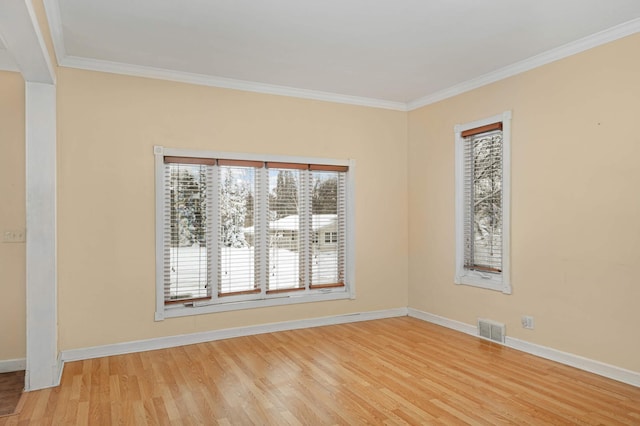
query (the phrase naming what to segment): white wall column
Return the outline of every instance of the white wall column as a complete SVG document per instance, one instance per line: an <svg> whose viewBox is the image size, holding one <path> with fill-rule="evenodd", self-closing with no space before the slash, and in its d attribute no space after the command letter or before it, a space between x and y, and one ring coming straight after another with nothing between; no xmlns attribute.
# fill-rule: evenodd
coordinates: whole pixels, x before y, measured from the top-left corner
<svg viewBox="0 0 640 426"><path fill-rule="evenodd" d="M56 103L55 74L31 0L0 0L0 33L9 54L25 80L26 174L26 310L27 321L26 368L25 389L32 390L58 385L62 365L58 362L57 333L56 234Z"/></svg>
<svg viewBox="0 0 640 426"><path fill-rule="evenodd" d="M56 89L54 84L26 82L26 212L26 231L27 344L26 353L27 364L25 388L29 391L58 385L62 367L58 358L57 337L57 278L56 245Z"/></svg>

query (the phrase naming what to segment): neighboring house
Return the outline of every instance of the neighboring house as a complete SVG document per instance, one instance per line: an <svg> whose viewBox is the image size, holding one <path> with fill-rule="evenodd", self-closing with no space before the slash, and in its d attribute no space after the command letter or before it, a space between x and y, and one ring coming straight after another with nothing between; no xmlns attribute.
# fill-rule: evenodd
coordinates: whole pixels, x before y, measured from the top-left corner
<svg viewBox="0 0 640 426"><path fill-rule="evenodd" d="M290 215L274 221L269 222L269 235L271 239L271 245L280 248L296 251L298 247L299 237L300 218L299 215ZM312 216L312 229L313 233L312 237L313 247L320 250L327 249L335 249L338 239L338 229L336 221L337 214L317 214ZM255 234L254 226L244 229L245 238L249 245L253 245Z"/></svg>

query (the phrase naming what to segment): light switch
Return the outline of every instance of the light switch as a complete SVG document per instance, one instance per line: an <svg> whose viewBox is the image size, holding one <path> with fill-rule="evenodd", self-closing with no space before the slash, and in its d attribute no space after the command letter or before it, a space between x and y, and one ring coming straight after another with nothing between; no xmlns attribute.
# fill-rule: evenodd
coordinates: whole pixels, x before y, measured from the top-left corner
<svg viewBox="0 0 640 426"><path fill-rule="evenodd" d="M25 231L23 230L7 230L3 232L3 243L20 243L25 242Z"/></svg>

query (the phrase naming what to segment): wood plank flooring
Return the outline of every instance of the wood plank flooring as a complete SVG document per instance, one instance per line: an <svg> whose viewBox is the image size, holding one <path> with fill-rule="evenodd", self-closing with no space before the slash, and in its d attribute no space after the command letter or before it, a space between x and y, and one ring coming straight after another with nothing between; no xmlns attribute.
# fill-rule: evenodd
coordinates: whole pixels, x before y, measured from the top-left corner
<svg viewBox="0 0 640 426"><path fill-rule="evenodd" d="M20 399L24 386L24 371L19 371L0 374L0 416L3 416L14 413Z"/></svg>
<svg viewBox="0 0 640 426"><path fill-rule="evenodd" d="M108 425L113 424L152 425L251 425L468 424L478 425L519 424L640 425L640 389L539 358L464 334L407 317L396 318L251 336L168 349L67 363L60 387L27 393L21 415L0 419L0 425Z"/></svg>

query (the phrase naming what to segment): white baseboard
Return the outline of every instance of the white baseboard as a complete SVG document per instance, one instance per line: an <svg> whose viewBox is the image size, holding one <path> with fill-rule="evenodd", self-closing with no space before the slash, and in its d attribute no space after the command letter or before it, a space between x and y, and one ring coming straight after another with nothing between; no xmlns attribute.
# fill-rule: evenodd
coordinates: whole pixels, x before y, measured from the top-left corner
<svg viewBox="0 0 640 426"><path fill-rule="evenodd" d="M609 378L638 387L640 387L640 373L629 370L580 356L524 341L519 339L507 337L505 345L509 347L570 366Z"/></svg>
<svg viewBox="0 0 640 426"><path fill-rule="evenodd" d="M386 318L407 316L407 307L386 310L366 312L282 322L235 328L172 336L100 346L62 351L60 359L64 362L73 361L160 349L206 342L224 339L282 331L348 323Z"/></svg>
<svg viewBox="0 0 640 426"><path fill-rule="evenodd" d="M25 370L26 368L26 358L18 358L20 359L0 360L0 373L4 373Z"/></svg>
<svg viewBox="0 0 640 426"><path fill-rule="evenodd" d="M510 337L506 337L504 345L508 347L573 367L625 383L638 387L640 387L640 373L587 358L577 355ZM475 326L453 320L433 314L411 308L407 308L408 316L459 331L470 335L477 336L477 330Z"/></svg>
<svg viewBox="0 0 640 426"><path fill-rule="evenodd" d="M58 353L57 361L56 364L55 368L56 368L55 372L55 376L57 380L54 386L56 386L60 385L63 371L64 371L64 362L61 357L61 353Z"/></svg>
<svg viewBox="0 0 640 426"><path fill-rule="evenodd" d="M408 308L408 316L423 320L424 321L443 326L463 333L472 335L477 336L477 332L476 327L468 324L429 313L411 308Z"/></svg>

